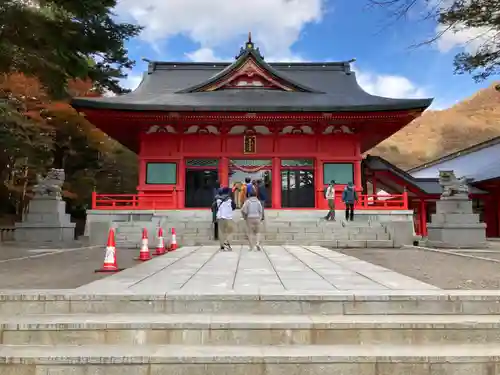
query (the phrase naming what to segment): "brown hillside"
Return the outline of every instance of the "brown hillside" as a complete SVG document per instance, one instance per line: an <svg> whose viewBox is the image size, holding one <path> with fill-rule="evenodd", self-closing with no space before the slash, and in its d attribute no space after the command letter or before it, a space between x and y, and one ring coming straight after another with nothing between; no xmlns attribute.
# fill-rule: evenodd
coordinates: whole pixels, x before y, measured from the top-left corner
<svg viewBox="0 0 500 375"><path fill-rule="evenodd" d="M487 88L479 91L472 96L445 110L437 111L426 111L421 117L416 119L406 127L370 151L371 155L378 155L397 165L402 168L407 169L481 142L500 135L500 92L494 89L497 82Z"/></svg>

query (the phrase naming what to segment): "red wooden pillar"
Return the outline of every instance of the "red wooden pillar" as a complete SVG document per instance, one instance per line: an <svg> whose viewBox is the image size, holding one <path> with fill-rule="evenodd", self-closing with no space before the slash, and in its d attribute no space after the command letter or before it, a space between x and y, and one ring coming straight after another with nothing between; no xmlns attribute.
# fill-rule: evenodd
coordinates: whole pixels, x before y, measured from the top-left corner
<svg viewBox="0 0 500 375"><path fill-rule="evenodd" d="M357 191L360 192L362 191L362 175L361 160L359 160L354 162L354 180L353 182Z"/></svg>
<svg viewBox="0 0 500 375"><path fill-rule="evenodd" d="M186 158L182 157L179 159L178 166L178 182L176 190L174 193L175 195L175 203L176 207L174 208L184 208L185 206L185 188L186 190L185 181L186 176L185 165L185 159Z"/></svg>
<svg viewBox="0 0 500 375"><path fill-rule="evenodd" d="M141 186L142 186L146 184L146 162L143 158L139 158L139 173L138 180L139 178L138 185ZM138 193L141 193L141 191L138 191Z"/></svg>
<svg viewBox="0 0 500 375"><path fill-rule="evenodd" d="M496 209L496 214L495 221L496 230L494 234L495 237L500 237L500 190L497 190L496 195L495 193Z"/></svg>
<svg viewBox="0 0 500 375"><path fill-rule="evenodd" d="M315 185L316 195L315 204L315 208L319 209L323 209L327 206L324 197L324 179L323 162L320 158L316 158L315 165L315 174L314 172L315 180Z"/></svg>
<svg viewBox="0 0 500 375"><path fill-rule="evenodd" d="M376 200L378 199L377 190L377 182L376 171L373 171L372 174L372 193L374 195L373 199Z"/></svg>
<svg viewBox="0 0 500 375"><path fill-rule="evenodd" d="M424 199L420 200L419 214L420 222L419 220L421 231L421 235L424 237L428 236L427 235L427 210L426 203Z"/></svg>
<svg viewBox="0 0 500 375"><path fill-rule="evenodd" d="M367 192L363 192L362 180L362 156L361 152L359 138L356 144L356 157L358 158L354 163L354 179L353 183L358 194L358 195L367 194Z"/></svg>
<svg viewBox="0 0 500 375"><path fill-rule="evenodd" d="M486 237L498 237L499 231L499 224L498 220L500 212L500 201L496 195L492 191L490 196L485 197L481 197L478 199L482 199L484 203L484 221L487 225L486 230Z"/></svg>
<svg viewBox="0 0 500 375"><path fill-rule="evenodd" d="M280 159L277 157L273 157L272 160L272 208L277 209L281 208L281 170Z"/></svg>
<svg viewBox="0 0 500 375"><path fill-rule="evenodd" d="M219 167L219 179L222 187L228 187L229 185L229 159L226 157L221 157Z"/></svg>

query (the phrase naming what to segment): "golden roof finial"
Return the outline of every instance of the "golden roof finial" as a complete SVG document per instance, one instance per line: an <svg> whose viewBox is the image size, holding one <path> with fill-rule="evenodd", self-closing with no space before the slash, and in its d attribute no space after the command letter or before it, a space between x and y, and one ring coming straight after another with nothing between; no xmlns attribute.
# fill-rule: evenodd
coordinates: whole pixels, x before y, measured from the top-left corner
<svg viewBox="0 0 500 375"><path fill-rule="evenodd" d="M248 43L252 43L252 35L250 31L248 34Z"/></svg>

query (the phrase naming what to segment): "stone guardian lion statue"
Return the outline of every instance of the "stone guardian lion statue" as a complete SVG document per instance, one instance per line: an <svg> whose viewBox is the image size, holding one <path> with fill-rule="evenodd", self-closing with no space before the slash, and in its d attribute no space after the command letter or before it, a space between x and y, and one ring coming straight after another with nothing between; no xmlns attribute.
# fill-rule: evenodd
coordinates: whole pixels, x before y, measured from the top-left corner
<svg viewBox="0 0 500 375"><path fill-rule="evenodd" d="M469 186L466 177L457 178L453 170L444 170L439 172L439 183L443 189L441 196L443 198L455 196L462 196L468 199L469 190Z"/></svg>
<svg viewBox="0 0 500 375"><path fill-rule="evenodd" d="M61 197L62 193L62 187L64 183L65 179L65 174L64 169L59 169L51 168L45 177L43 177L39 174L36 175L37 180L37 184L33 188L33 193L37 196L42 196Z"/></svg>

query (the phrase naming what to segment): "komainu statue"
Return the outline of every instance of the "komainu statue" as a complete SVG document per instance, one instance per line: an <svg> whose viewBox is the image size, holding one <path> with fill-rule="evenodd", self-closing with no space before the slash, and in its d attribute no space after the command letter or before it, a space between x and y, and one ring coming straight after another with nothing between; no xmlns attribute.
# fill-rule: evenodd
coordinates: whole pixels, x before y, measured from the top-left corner
<svg viewBox="0 0 500 375"><path fill-rule="evenodd" d="M448 170L444 171L439 171L439 183L443 189L443 194L442 192L441 197L464 196L462 197L468 198L469 190L469 186L466 177L464 177L457 179L453 170Z"/></svg>
<svg viewBox="0 0 500 375"><path fill-rule="evenodd" d="M37 196L44 196L61 197L62 191L62 187L64 183L65 179L65 174L64 169L57 169L53 168L49 170L46 176L42 178L42 176L37 173L37 184L33 188L33 193Z"/></svg>

